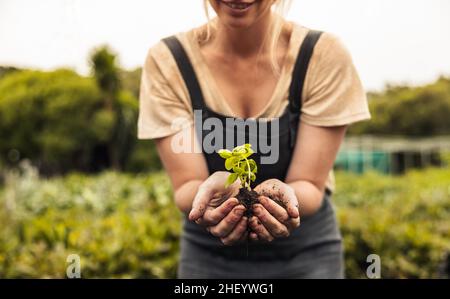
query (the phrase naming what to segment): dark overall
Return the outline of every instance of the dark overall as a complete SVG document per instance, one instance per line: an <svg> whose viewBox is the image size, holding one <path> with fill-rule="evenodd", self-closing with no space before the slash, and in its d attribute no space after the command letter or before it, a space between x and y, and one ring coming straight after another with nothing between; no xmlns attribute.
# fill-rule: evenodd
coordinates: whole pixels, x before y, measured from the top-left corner
<svg viewBox="0 0 450 299"><path fill-rule="evenodd" d="M337 225L333 208L330 202L331 193L328 189L325 194L322 207L313 216L301 218L301 226L293 231L290 237L276 240L271 243L249 243L226 247L220 241L198 225L185 219L181 244L181 253L178 274L178 278L337 278L343 278L343 254L341 236ZM221 121L223 129L223 140L232 135L236 143L239 134L245 134L245 141L251 143L264 141L266 145L279 141L279 159L274 165L261 164L261 153L256 153L252 157L259 165L255 186L268 179L275 178L284 181L292 158L300 119L303 85L314 47L322 32L310 31L302 44L294 69L289 94L289 105L279 119L279 129L276 134L268 134L271 130L259 130L262 120L252 120L232 119L237 122L255 122L258 129L257 133L249 130L239 132L236 125L230 126L226 121L228 117L210 110L205 104L201 89L194 70L182 45L174 36L164 40L174 57L187 87L194 110L201 111L203 123L206 119L213 117ZM216 153L209 154L204 152L209 172L224 171L224 160ZM203 124L196 119L197 136L202 136L202 140L213 130L203 128ZM272 120L264 123L270 128Z"/></svg>

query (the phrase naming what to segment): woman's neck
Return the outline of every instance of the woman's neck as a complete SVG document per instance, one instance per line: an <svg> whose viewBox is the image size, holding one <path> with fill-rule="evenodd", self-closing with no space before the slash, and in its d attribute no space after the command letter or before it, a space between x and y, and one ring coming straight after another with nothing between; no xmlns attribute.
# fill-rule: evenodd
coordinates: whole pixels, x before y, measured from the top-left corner
<svg viewBox="0 0 450 299"><path fill-rule="evenodd" d="M221 52L227 55L244 58L254 56L268 51L269 45L268 45L272 19L272 14L268 13L267 15L260 18L257 22L247 29L237 29L228 27L218 22L215 37L213 40L213 47L214 47Z"/></svg>

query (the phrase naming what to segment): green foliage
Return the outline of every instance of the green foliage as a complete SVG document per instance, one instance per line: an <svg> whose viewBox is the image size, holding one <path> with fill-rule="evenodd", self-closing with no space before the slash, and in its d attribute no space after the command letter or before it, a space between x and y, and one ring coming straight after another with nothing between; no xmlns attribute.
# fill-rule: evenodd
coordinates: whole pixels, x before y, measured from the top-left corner
<svg viewBox="0 0 450 299"><path fill-rule="evenodd" d="M362 176L342 172L337 174L337 183L338 189L334 199L337 209L346 250L346 269L348 277L359 278L365 278L367 265L366 259L369 254L378 254L381 258L382 278L429 278L448 277L449 273L441 273L440 268L449 267L445 263L446 255L450 254L450 169L427 169L427 170L409 172L405 177L389 177L373 173L369 173Z"/></svg>
<svg viewBox="0 0 450 299"><path fill-rule="evenodd" d="M167 177L161 174L155 174L151 177L135 176L107 172L95 177L87 177L77 174L70 175L63 179L40 180L34 172L28 172L24 175L8 174L6 187L0 195L0 278L65 278L67 264L66 259L69 254L78 254L81 259L82 277L87 278L141 278L154 278L175 277L179 247L178 242L180 234L180 214L172 202L172 195Z"/></svg>
<svg viewBox="0 0 450 299"><path fill-rule="evenodd" d="M117 170L122 170L127 156L128 156L135 139L130 133L135 124L133 122L137 118L132 116L136 114L137 106L136 101L130 92L125 92L121 90L120 74L119 69L116 64L116 55L106 45L94 50L90 58L90 62L92 67L92 73L98 86L101 91L103 107L107 111L113 114L116 118L111 131L112 135L106 141L106 147L111 167ZM122 104L127 103L127 105Z"/></svg>
<svg viewBox="0 0 450 299"><path fill-rule="evenodd" d="M140 89L140 85L142 70L142 68L137 68L130 71L125 70L121 70L119 74L120 75L120 79L123 89L130 91L137 99L139 97Z"/></svg>
<svg viewBox="0 0 450 299"><path fill-rule="evenodd" d="M18 71L20 69L13 67L4 67L0 66L0 79L5 76L11 73Z"/></svg>
<svg viewBox="0 0 450 299"><path fill-rule="evenodd" d="M159 157L156 147L153 140L140 140L134 145L133 149L127 159L124 170L127 172L137 173L150 172L160 171L162 168L162 164Z"/></svg>
<svg viewBox="0 0 450 299"><path fill-rule="evenodd" d="M116 116L97 108L100 104L100 94L93 80L81 77L69 70L59 70L52 72L24 71L14 73L7 76L0 81L0 134L2 138L0 145L1 158L5 159L9 151L14 149L20 152L21 158L26 158L40 163L42 169L60 171L78 166L86 166L93 161L88 159L93 148L103 140L108 139Z"/></svg>
<svg viewBox="0 0 450 299"><path fill-rule="evenodd" d="M90 58L90 61L93 75L96 80L98 85L103 92L113 95L119 92L120 88L119 71L116 65L116 54L112 53L112 50L106 46L102 46L94 50Z"/></svg>
<svg viewBox="0 0 450 299"><path fill-rule="evenodd" d="M32 169L25 168L23 174L9 173L0 194L0 278L30 277L65 277L67 255L80 254L82 277L145 277L174 278L177 267L181 218L173 202L169 181L166 175L159 173L146 177L107 172L97 176L88 177L76 174L50 180L40 179ZM336 206L346 249L346 270L348 278L364 278L367 266L366 257L370 254L378 254L381 258L382 278L447 277L438 271L450 250L450 172L446 169L429 169L423 172L412 172L403 177L388 177L373 173L362 176L338 172L337 177L338 189L333 199Z"/></svg>
<svg viewBox="0 0 450 299"><path fill-rule="evenodd" d="M428 137L434 135L450 135L450 79L442 78L435 83L427 86L410 88L411 87L390 87L382 93L369 95L370 110L372 114L372 121L359 123L352 127L349 132L352 134L371 134L394 135L419 136Z"/></svg>
<svg viewBox="0 0 450 299"><path fill-rule="evenodd" d="M95 53L92 59L98 69L96 73L97 79L81 76L70 70L63 69L50 72L32 71L12 71L0 80L0 160L0 164L4 167L16 166L19 160L28 159L44 174L59 174L74 170L90 172L112 167L128 171L145 171L161 169L161 165L153 142L137 142L136 126L138 114L138 101L129 90L118 90L117 71L114 66L114 57L103 49ZM101 90L97 82L107 89ZM109 72L115 72L115 74L104 75ZM106 83L110 78L113 83Z"/></svg>
<svg viewBox="0 0 450 299"><path fill-rule="evenodd" d="M252 159L248 159L254 152L251 147L251 144L244 144L246 145L239 146L235 148L231 151L224 149L219 151L218 153L221 157L225 159L225 168L229 171L234 171L228 177L226 185L228 186L232 184L239 179L241 183L241 187L251 189L250 184L256 180L256 174L258 169L256 162Z"/></svg>

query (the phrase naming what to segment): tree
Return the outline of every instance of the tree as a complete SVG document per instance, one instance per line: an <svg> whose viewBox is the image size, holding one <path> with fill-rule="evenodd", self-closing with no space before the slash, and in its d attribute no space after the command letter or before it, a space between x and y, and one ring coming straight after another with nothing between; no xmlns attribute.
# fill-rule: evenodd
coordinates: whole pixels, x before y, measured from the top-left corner
<svg viewBox="0 0 450 299"><path fill-rule="evenodd" d="M104 104L106 109L112 112L116 117L115 124L113 130L113 135L107 146L107 153L110 159L113 168L117 170L123 169L124 160L126 155L125 153L130 145L129 135L130 126L120 104L119 106L119 98L121 90L120 77L119 69L116 65L116 55L105 45L94 50L90 59L92 69L92 73L102 94Z"/></svg>

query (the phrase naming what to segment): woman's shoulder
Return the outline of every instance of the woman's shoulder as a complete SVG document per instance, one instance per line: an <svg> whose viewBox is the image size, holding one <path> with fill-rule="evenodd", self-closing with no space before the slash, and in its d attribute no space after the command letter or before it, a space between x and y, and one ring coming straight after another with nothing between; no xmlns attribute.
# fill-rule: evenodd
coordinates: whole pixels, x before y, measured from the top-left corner
<svg viewBox="0 0 450 299"><path fill-rule="evenodd" d="M168 62L166 61L170 58L171 54L163 39L162 39L150 46L147 51L146 58L146 63L152 62L155 63Z"/></svg>
<svg viewBox="0 0 450 299"><path fill-rule="evenodd" d="M347 125L370 118L365 91L356 69L349 51L344 43L342 38L335 34L328 32L323 32L318 41L313 51L306 79L303 97L302 116L303 121L309 125L329 127ZM304 38L310 29L308 28L303 28Z"/></svg>
<svg viewBox="0 0 450 299"><path fill-rule="evenodd" d="M328 60L341 61L348 62L349 58L351 61L351 56L347 47L341 37L337 34L331 32L319 30L307 27L297 23L293 23L296 33L297 31L296 37L300 45L304 40L304 39L311 30L320 31L321 35L314 49L313 58L312 56L313 61L318 60Z"/></svg>
<svg viewBox="0 0 450 299"><path fill-rule="evenodd" d="M200 28L194 28L187 31L175 33L162 38L148 48L145 61L145 65L151 65L156 66L163 72L167 71L172 72L177 70L177 65L172 53L167 45L165 41L168 38L173 37L177 38L180 43L187 53L190 58L191 54L192 43L194 42L194 39L198 38L198 33Z"/></svg>
<svg viewBox="0 0 450 299"><path fill-rule="evenodd" d="M170 50L164 41L165 37L164 37L149 47L146 54L143 67L146 72L154 77L158 77L162 80L164 78L170 82L178 82L177 80L173 80L169 81L168 78L175 78L178 74L178 69L177 64ZM184 33L173 34L178 37Z"/></svg>
<svg viewBox="0 0 450 299"><path fill-rule="evenodd" d="M204 24L203 26L192 28L186 31L178 32L167 36L162 38L154 44L150 46L147 53L147 57L150 56L155 59L162 58L167 58L167 56L170 52L165 41L167 38L176 37L183 47L188 47L190 43L195 42L203 38L203 35L206 34L206 27Z"/></svg>

